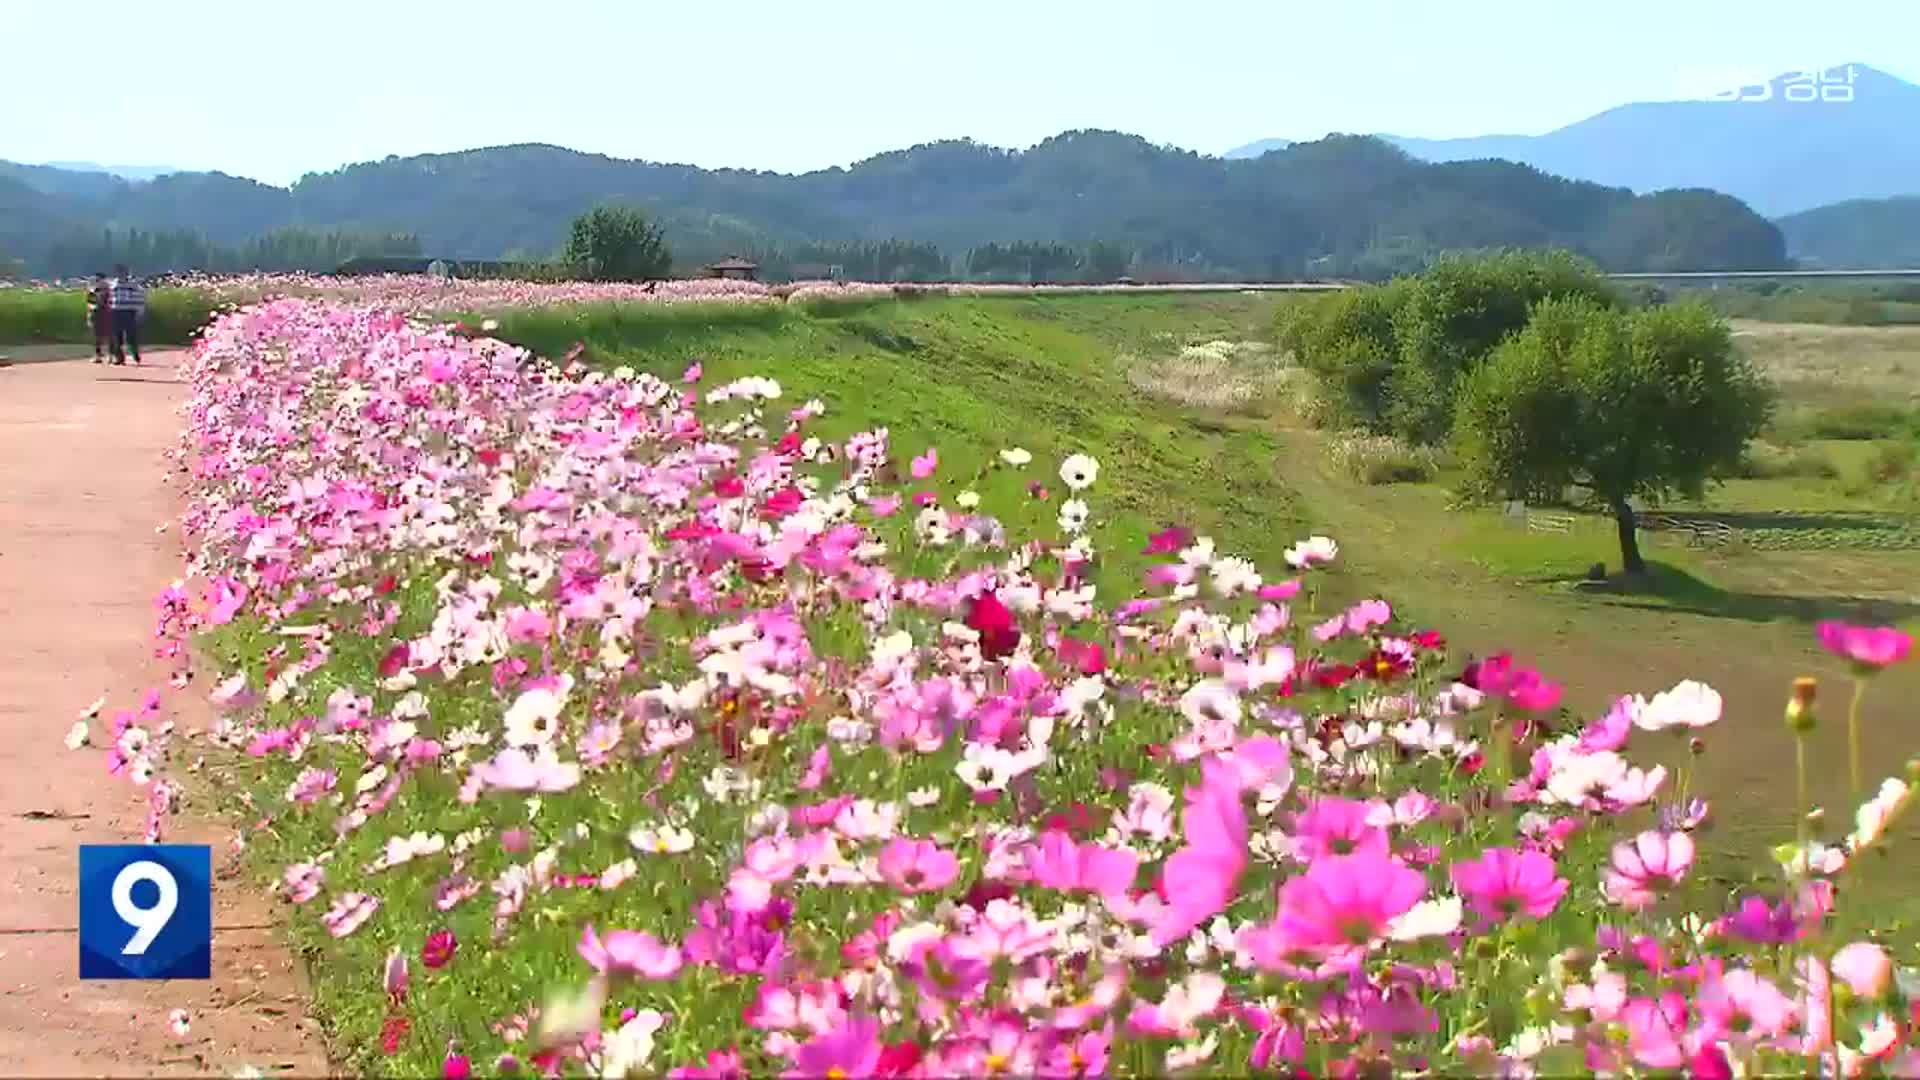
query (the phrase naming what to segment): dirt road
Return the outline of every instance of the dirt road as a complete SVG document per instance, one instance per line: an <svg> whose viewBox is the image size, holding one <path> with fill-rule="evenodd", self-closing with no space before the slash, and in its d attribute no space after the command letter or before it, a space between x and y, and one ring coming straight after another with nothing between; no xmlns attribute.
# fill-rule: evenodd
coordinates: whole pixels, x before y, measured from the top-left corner
<svg viewBox="0 0 1920 1080"><path fill-rule="evenodd" d="M316 1026L306 1018L304 981L271 926L277 912L248 882L216 880L212 980L157 983L78 980L76 844L139 842L144 812L139 790L107 773L99 750L69 751L62 740L82 709L104 693L111 709L135 707L147 689L165 686L166 668L152 657L153 596L179 573L176 488L163 480L163 452L175 442L186 388L175 377L176 354L155 353L144 367L95 366L83 360L18 363L0 369L0 1076L230 1075L250 1065L270 1076L320 1076L327 1068ZM214 845L216 872L230 850L229 831L177 818L167 840ZM167 710L182 728L205 727L204 692L167 692ZM169 1012L185 1008L192 1027L183 1039L168 1031Z"/></svg>

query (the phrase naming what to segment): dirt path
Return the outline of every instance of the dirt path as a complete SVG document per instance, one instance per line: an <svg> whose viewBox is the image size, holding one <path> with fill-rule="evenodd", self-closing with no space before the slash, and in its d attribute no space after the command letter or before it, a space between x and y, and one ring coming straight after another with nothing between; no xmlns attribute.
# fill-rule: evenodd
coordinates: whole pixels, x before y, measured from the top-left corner
<svg viewBox="0 0 1920 1080"><path fill-rule="evenodd" d="M148 687L163 686L167 670L151 656L152 598L180 570L175 532L155 530L177 514L175 490L163 481L163 452L175 442L184 387L175 379L175 354L154 354L145 367L101 367L82 361L18 364L0 369L0 1076L231 1075L247 1064L279 1076L320 1076L328 1071L315 1024L306 1019L304 981L272 927L273 905L240 880L216 880L212 980L162 983L78 980L76 844L138 842L144 812L136 788L107 774L98 750L68 751L61 741L81 709L104 692L111 708L135 706ZM212 825L176 819L169 841L213 843L217 878L230 850L227 833ZM168 693L167 710L184 729L205 726L202 693ZM189 1011L192 1029L183 1040L168 1033L168 1013L177 1007Z"/></svg>

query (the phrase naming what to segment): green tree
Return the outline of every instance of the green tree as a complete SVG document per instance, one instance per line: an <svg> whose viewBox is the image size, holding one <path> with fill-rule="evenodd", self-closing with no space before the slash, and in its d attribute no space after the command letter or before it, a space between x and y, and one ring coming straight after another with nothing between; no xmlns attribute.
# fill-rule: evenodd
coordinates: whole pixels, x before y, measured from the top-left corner
<svg viewBox="0 0 1920 1080"><path fill-rule="evenodd" d="M1416 443L1443 441L1452 423L1457 382L1480 364L1493 348L1526 325L1535 303L1550 297L1578 297L1604 307L1618 306L1616 293L1592 263L1564 251L1503 251L1444 256L1415 278L1402 302L1392 312L1400 354L1388 388L1390 425L1394 432Z"/></svg>
<svg viewBox="0 0 1920 1080"><path fill-rule="evenodd" d="M574 219L563 259L586 278L604 281L640 281L667 277L671 271L672 257L662 232L637 209L603 204Z"/></svg>
<svg viewBox="0 0 1920 1080"><path fill-rule="evenodd" d="M1467 491L1482 498L1559 498L1571 485L1584 488L1615 517L1624 570L1644 571L1632 499L1657 501L1677 494L1697 497L1707 483L1733 470L1771 415L1772 393L1755 369L1733 346L1728 326L1703 305L1689 302L1623 313L1582 297L1543 300L1524 330L1502 344L1463 382L1455 428L1456 447L1467 474Z"/></svg>
<svg viewBox="0 0 1920 1080"><path fill-rule="evenodd" d="M1133 259L1133 252L1127 245L1103 241L1094 241L1087 250L1086 265L1089 277L1093 282L1110 283L1127 274Z"/></svg>

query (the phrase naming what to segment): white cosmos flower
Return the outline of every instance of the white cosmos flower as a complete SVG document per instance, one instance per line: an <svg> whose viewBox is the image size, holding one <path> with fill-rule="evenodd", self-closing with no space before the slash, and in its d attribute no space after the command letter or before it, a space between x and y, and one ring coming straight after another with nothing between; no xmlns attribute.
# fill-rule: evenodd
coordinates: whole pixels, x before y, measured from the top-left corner
<svg viewBox="0 0 1920 1080"><path fill-rule="evenodd" d="M1312 536L1306 540L1295 543L1284 554L1285 561L1294 568L1304 569L1331 562L1336 558L1338 551L1338 544L1330 538L1322 536Z"/></svg>
<svg viewBox="0 0 1920 1080"><path fill-rule="evenodd" d="M506 739L507 745L529 747L547 745L553 740L571 682L571 676L561 676L561 686L556 688L540 687L524 691L508 709L505 718Z"/></svg>
<svg viewBox="0 0 1920 1080"><path fill-rule="evenodd" d="M1702 728L1717 722L1722 712L1722 696L1705 683L1686 679L1669 690L1657 694L1636 711L1632 722L1645 731L1659 731L1674 728Z"/></svg>
<svg viewBox="0 0 1920 1080"><path fill-rule="evenodd" d="M1014 753L998 747L969 742L963 753L963 758L955 767L956 774L975 791L1003 790L1013 778L1036 768L1046 760L1047 752L1042 748L1034 748Z"/></svg>
<svg viewBox="0 0 1920 1080"><path fill-rule="evenodd" d="M981 499L978 493L968 489L958 494L955 500L957 505L964 509L973 509L979 506Z"/></svg>
<svg viewBox="0 0 1920 1080"><path fill-rule="evenodd" d="M1065 459L1060 466L1059 474L1063 483L1071 490L1076 492L1086 490L1096 482L1099 470L1099 463L1093 458L1084 454L1074 454Z"/></svg>
<svg viewBox="0 0 1920 1080"><path fill-rule="evenodd" d="M65 738L65 744L69 750L77 750L87 745L90 737L87 721L82 720L75 723Z"/></svg>
<svg viewBox="0 0 1920 1080"><path fill-rule="evenodd" d="M628 839L633 848L644 854L678 854L689 850L694 846L695 838L691 830L667 824L657 827L637 827L629 832Z"/></svg>
<svg viewBox="0 0 1920 1080"><path fill-rule="evenodd" d="M1395 941L1409 941L1424 937L1442 936L1453 933L1460 926L1462 918L1462 900L1457 896L1446 896L1419 902L1411 909L1390 921L1387 935Z"/></svg>
<svg viewBox="0 0 1920 1080"><path fill-rule="evenodd" d="M1089 513L1089 508L1084 501L1077 499L1068 499L1062 503L1058 516L1058 523L1063 531L1073 533L1080 531L1085 526Z"/></svg>
<svg viewBox="0 0 1920 1080"><path fill-rule="evenodd" d="M1249 592L1259 589L1262 583L1262 577L1250 561L1236 557L1226 557L1214 561L1211 570L1212 585L1223 596L1231 596L1241 592Z"/></svg>
<svg viewBox="0 0 1920 1080"><path fill-rule="evenodd" d="M999 456L1004 463L1017 468L1027 466L1032 460L1032 454L1023 448L1013 447L999 452Z"/></svg>
<svg viewBox="0 0 1920 1080"><path fill-rule="evenodd" d="M1194 725L1224 721L1237 725L1241 716L1240 699L1231 686L1223 680L1210 678L1196 683L1183 694L1180 701L1181 713Z"/></svg>

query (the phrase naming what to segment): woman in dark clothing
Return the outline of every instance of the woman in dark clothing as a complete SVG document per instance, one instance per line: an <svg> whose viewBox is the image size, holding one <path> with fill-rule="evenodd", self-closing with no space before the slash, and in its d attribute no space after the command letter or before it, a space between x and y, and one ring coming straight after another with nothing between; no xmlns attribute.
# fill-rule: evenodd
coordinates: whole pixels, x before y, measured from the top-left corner
<svg viewBox="0 0 1920 1080"><path fill-rule="evenodd" d="M96 272L87 294L87 312L94 339L94 363L104 362L109 350L113 331L111 293L111 285L105 274Z"/></svg>

